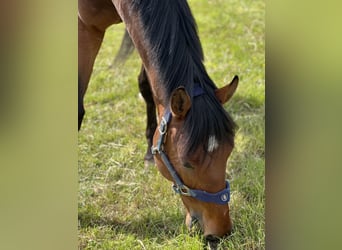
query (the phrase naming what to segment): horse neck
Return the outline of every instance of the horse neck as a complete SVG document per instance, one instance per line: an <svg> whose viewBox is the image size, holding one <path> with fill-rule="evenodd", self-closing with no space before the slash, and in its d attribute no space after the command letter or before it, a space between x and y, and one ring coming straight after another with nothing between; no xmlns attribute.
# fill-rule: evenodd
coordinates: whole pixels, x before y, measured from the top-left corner
<svg viewBox="0 0 342 250"><path fill-rule="evenodd" d="M192 37L195 41L194 46L190 47L183 42L178 48L185 52L188 55L193 55L197 58L186 57L180 56L178 61L173 58L173 63L168 62L168 57L162 62L156 59L156 56L152 50L154 40L148 37L147 33L152 31L147 31L147 29L140 18L138 11L130 1L114 1L114 4L118 5L116 7L120 15L123 20L135 46L142 60L150 82L154 98L156 105L160 104L165 107L167 104L171 91L178 86L176 84L186 85L190 85L189 88L191 87L195 79L195 72L204 72L207 77L207 75L202 63L203 53L197 34L194 21L190 24L188 29L191 34L184 34ZM185 2L174 0L173 4L178 6L177 4L182 5L189 12L187 18L192 17L190 10ZM168 23L169 19L164 16L162 20L170 30L173 23ZM166 41L163 40L161 44L158 44L162 47L171 43L171 41ZM172 69L172 75L166 74L171 72L161 72L161 68L168 70ZM161 65L163 63L169 65L174 65L172 68ZM179 77L173 82L169 79ZM181 15L177 21L185 21L180 19L183 17ZM181 60L185 60L187 62L179 62ZM180 70L184 74L178 74ZM161 32L159 28L156 32ZM197 66L200 70L196 70ZM175 41L177 44L178 40ZM165 80L165 75L167 76Z"/></svg>

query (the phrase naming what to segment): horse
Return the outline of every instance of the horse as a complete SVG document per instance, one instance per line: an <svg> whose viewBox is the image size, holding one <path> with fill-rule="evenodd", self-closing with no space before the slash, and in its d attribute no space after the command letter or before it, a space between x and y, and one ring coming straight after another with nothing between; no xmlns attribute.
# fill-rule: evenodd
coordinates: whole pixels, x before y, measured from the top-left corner
<svg viewBox="0 0 342 250"><path fill-rule="evenodd" d="M231 82L223 87L218 88L209 76L203 63L204 57L202 48L197 29L197 25L186 0L96 0L78 0L78 111L78 128L80 129L83 117L85 113L83 101L91 74L95 59L101 45L106 29L111 25L123 22L142 60L143 65L138 78L139 88L146 102L147 112L147 121L146 136L148 147L144 160L153 161L161 174L168 180L172 182L174 191L179 194L186 211L185 220L186 226L190 229L195 221L199 222L205 238L209 240L223 237L230 234L232 230L232 222L229 211L230 189L229 183L225 178L228 159L234 147L234 140L236 125L231 117L223 106L233 95L238 85L239 78L235 75Z"/></svg>

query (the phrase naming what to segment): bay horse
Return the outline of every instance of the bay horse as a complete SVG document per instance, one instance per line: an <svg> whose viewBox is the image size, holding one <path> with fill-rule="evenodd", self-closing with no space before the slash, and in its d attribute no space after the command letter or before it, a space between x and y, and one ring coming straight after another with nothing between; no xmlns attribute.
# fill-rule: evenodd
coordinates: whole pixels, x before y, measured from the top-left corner
<svg viewBox="0 0 342 250"><path fill-rule="evenodd" d="M147 105L148 116L146 134L148 149L144 160L149 160L153 157L156 165L161 174L167 179L172 182L175 192L179 193L186 210L185 223L190 229L194 221L198 221L202 228L205 238L209 240L213 238L225 236L231 232L232 226L228 203L230 198L229 182L225 180L227 161L234 147L235 124L229 114L224 110L223 105L233 96L238 84L238 76L234 77L231 83L218 89L207 73L203 62L204 58L196 23L186 0L78 0L78 110L78 127L80 128L84 114L83 100L91 74L94 62L102 42L106 30L110 25L123 22L143 62L142 70L139 76L139 86Z"/></svg>

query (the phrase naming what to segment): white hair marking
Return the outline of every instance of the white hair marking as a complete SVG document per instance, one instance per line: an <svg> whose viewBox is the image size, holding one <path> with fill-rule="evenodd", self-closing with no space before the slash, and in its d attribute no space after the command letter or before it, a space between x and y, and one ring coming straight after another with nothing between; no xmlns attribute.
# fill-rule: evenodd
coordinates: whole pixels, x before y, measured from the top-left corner
<svg viewBox="0 0 342 250"><path fill-rule="evenodd" d="M208 152L212 152L216 149L217 149L219 145L215 136L211 135L209 138L208 143Z"/></svg>

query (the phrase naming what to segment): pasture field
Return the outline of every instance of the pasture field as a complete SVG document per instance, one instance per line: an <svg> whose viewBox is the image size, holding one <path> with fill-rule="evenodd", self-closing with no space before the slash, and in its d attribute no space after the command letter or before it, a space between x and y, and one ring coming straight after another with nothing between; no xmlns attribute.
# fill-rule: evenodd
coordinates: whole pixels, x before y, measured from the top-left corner
<svg viewBox="0 0 342 250"><path fill-rule="evenodd" d="M136 51L123 66L113 69L108 69L119 47L125 27L121 24L111 27L108 31L96 62L85 100L86 115L78 137L79 169L79 202L78 206L79 232L79 249L203 249L203 238L200 231L187 232L184 222L184 212L181 200L171 189L171 183L162 177L154 166L145 167L143 159L146 148L145 135L146 114L144 101L139 97L137 78L140 69L141 61ZM239 126L236 134L235 147L228 163L227 176L231 185L231 197L230 206L234 229L232 235L220 242L219 249L265 249L265 173L264 162L265 81L264 28L265 2L261 0L188 0L196 19L205 56L205 63L208 73L219 88L230 81L236 73L241 78L237 91L230 102L224 105Z"/></svg>

